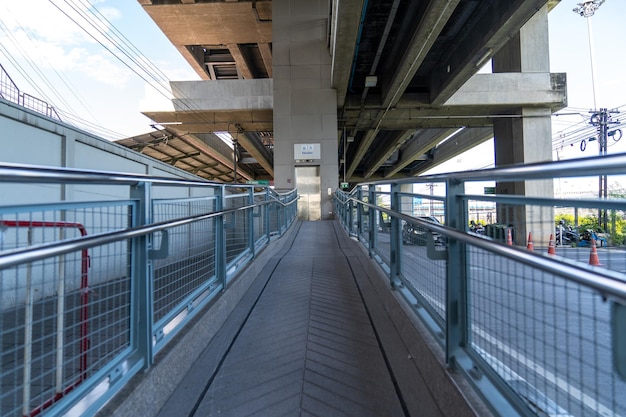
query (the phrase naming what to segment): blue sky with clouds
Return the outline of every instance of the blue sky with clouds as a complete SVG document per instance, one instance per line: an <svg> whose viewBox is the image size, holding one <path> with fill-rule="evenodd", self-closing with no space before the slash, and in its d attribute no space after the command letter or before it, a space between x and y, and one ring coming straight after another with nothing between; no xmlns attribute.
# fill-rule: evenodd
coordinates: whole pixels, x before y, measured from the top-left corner
<svg viewBox="0 0 626 417"><path fill-rule="evenodd" d="M96 21L108 34L118 30L128 42L170 80L199 79L135 0L54 0L0 1L0 61L21 90L50 102L56 107L111 131L107 137L115 139L145 133L151 130L149 119L140 114L140 110L165 109L169 104L164 97L119 61L97 41L101 42L119 56L120 52L109 42L96 32L78 13L93 4L98 11L95 15L87 13L94 23L95 16L102 16L107 22ZM554 132L583 121L587 110L593 108L593 99L587 21L572 11L578 0L563 0L550 14L551 58L551 71L567 73L569 107L579 111L580 115L555 118ZM622 27L626 13L626 0L606 0L592 20L597 103L599 107L615 107L626 105L624 34ZM566 157L582 156L571 147L562 153ZM87 28L96 39L92 38L70 18ZM488 157L490 151L478 151Z"/></svg>
<svg viewBox="0 0 626 417"><path fill-rule="evenodd" d="M130 136L150 131L150 120L139 113L141 109L149 110L162 107L167 100L109 52L107 48L128 62L128 57L124 56L114 45L95 30L92 23L109 33L116 31L122 34L121 38L138 51L168 78L174 80L199 78L143 10L136 0L108 0L90 1L98 9L96 14L86 13L87 20L77 12L87 10L90 4L85 0L27 0L29 1L0 1L0 61L20 90L45 100L58 108L117 133L114 138ZM129 54L136 51L127 45L126 49ZM92 36L79 26L85 27ZM146 74L142 76L153 82Z"/></svg>

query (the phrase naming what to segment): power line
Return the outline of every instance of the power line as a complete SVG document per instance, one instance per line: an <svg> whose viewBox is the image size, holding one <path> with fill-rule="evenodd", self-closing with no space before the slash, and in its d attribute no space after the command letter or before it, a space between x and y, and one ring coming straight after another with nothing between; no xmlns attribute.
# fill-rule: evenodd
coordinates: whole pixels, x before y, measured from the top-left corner
<svg viewBox="0 0 626 417"><path fill-rule="evenodd" d="M15 25L20 28L22 32L26 35L33 48L39 51L39 59L44 60L73 96L79 103L84 110L94 119L96 118L84 102L83 98L79 95L69 79L57 70L49 61L45 51L41 51L40 44L42 41L37 34L21 25L21 23L11 14L10 10L5 7L5 15L10 15L13 19ZM39 70L39 65L34 64L32 59L30 59L28 54L22 49L20 43L16 40L14 36L10 35L10 38L15 48L21 51L21 55L29 64L64 106L69 110L71 107L65 99L47 78L43 72ZM7 26L0 19L0 25ZM43 91L38 90L44 97ZM39 85L35 85L36 89Z"/></svg>
<svg viewBox="0 0 626 417"><path fill-rule="evenodd" d="M148 84L167 99L170 100L169 79L161 70L148 59L113 25L98 11L96 7L90 4L87 9L92 16L88 16L87 13L81 11L77 8L75 3L70 4L70 0L63 0L84 20L99 33L114 47L118 50L132 62L132 66L123 58L116 54L108 47L101 42L90 32L82 25L72 18L51 0L49 0L52 4L60 10L78 26L116 58ZM189 111L200 110L199 107L192 105L193 100L182 93L179 98L179 105ZM211 122L207 118L193 113L190 116L200 123ZM112 36L102 30L103 27L112 27ZM152 79L155 83L151 82L147 78ZM85 6L85 0L81 0Z"/></svg>

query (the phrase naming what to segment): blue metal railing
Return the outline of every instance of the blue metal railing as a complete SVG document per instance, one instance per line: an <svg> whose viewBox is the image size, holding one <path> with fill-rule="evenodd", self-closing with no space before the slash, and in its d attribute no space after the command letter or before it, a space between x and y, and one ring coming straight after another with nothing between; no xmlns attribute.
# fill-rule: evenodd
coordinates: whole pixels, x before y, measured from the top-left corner
<svg viewBox="0 0 626 417"><path fill-rule="evenodd" d="M345 229L361 242L389 277L392 287L399 291L441 344L448 365L464 374L498 415L556 415L565 416L626 415L626 249L618 242L626 226L626 199L620 194L606 200L591 198L555 198L552 185L559 179L606 175L618 182L626 172L626 155L512 167L361 184L349 193L338 191L335 196L336 212ZM612 220L605 230L609 246L600 248L581 236L572 246L556 245L556 216L571 216L580 227L597 228L600 224L597 214L600 209ZM499 190L526 189L526 194L484 194L488 190ZM485 228L470 228L470 221L480 222L489 221Z"/></svg>
<svg viewBox="0 0 626 417"><path fill-rule="evenodd" d="M274 238L283 234L296 217L297 192L278 193L268 188L126 174L3 164L0 168L0 182L10 205L0 205L0 325L3 350L0 354L0 378L3 384L0 401L3 416L61 415L81 409L84 415L92 415L134 375L152 364L157 353L210 301L224 291L237 272ZM85 197L83 201L35 202L38 194L50 201L50 193Z"/></svg>

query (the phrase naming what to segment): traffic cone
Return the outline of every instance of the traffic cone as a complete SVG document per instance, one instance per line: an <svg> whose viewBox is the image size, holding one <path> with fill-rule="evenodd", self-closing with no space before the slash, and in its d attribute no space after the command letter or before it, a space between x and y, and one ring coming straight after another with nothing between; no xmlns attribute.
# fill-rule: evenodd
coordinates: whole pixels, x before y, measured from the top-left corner
<svg viewBox="0 0 626 417"><path fill-rule="evenodd" d="M511 230L509 227L507 235L507 245L511 246L513 245L512 238Z"/></svg>
<svg viewBox="0 0 626 417"><path fill-rule="evenodd" d="M596 239L592 239L591 242L591 250L589 260L589 264L592 265L597 266L601 265L599 261L595 240Z"/></svg>
<svg viewBox="0 0 626 417"><path fill-rule="evenodd" d="M548 254L551 255L556 255L555 244L553 234L550 234L548 250Z"/></svg>
<svg viewBox="0 0 626 417"><path fill-rule="evenodd" d="M535 250L534 249L534 245L532 239L532 234L530 231L528 237L527 249L531 251Z"/></svg>

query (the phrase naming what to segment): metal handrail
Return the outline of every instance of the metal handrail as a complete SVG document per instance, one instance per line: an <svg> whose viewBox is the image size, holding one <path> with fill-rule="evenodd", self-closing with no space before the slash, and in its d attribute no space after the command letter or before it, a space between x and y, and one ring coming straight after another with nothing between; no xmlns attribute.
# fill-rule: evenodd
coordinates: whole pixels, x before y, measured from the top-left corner
<svg viewBox="0 0 626 417"><path fill-rule="evenodd" d="M597 176L599 171L604 175L623 175L626 164L626 153L611 155L599 156L561 161L554 161L535 163L530 163L522 165L513 165L482 170L443 174L438 174L392 180L383 180L359 183L361 185L402 184L420 182L444 182L450 180L459 182L468 181L489 181L497 177L499 181L506 180L530 180L574 177Z"/></svg>
<svg viewBox="0 0 626 417"><path fill-rule="evenodd" d="M284 207L286 207L298 201L296 200L298 199L293 199L286 203L283 202L279 200L276 196L270 195L270 199L271 197L276 202L280 204ZM263 204L267 204L271 202L263 202ZM281 195L287 195L288 193L284 194Z"/></svg>
<svg viewBox="0 0 626 417"><path fill-rule="evenodd" d="M225 186L246 187L259 187L258 185L242 184L230 184L200 180L181 179L165 177L159 177L130 173L121 173L105 171L54 167L29 165L9 163L0 163L0 181L19 183L54 183L75 184L96 183L100 185L128 185L132 186L144 183L171 186L200 186L221 187ZM272 190L273 194L286 196L290 192L280 193Z"/></svg>
<svg viewBox="0 0 626 417"><path fill-rule="evenodd" d="M13 250L0 254L0 269L3 269L24 263L29 263L55 256L61 255L96 246L99 246L122 240L134 238L165 230L171 228L181 226L200 221L229 214L240 211L244 211L271 202L263 202L256 204L204 214L191 216L172 221L167 221L155 223L145 226L125 229L120 231L108 232L70 239L55 243L49 243Z"/></svg>
<svg viewBox="0 0 626 417"><path fill-rule="evenodd" d="M559 276L568 280L579 283L599 291L604 297L614 299L626 305L626 284L618 274L610 270L599 268L592 268L585 265L575 264L563 259L555 260L534 253L493 242L487 239L461 232L455 229L423 220L352 197L350 197L344 202L339 202L344 205L350 201L384 212L399 219L411 224L416 224L447 237L488 251L507 258Z"/></svg>
<svg viewBox="0 0 626 417"><path fill-rule="evenodd" d="M3 163L0 166L0 181L20 183L69 183L73 184L96 183L103 185L136 185L142 183L150 183L162 185L181 186L223 186L223 183L163 177L157 177L139 174L111 172L70 168L63 168L17 164Z"/></svg>
<svg viewBox="0 0 626 417"><path fill-rule="evenodd" d="M249 205L204 214L185 217L174 221L165 221L139 227L126 229L121 231L108 232L70 239L55 243L48 243L10 251L0 254L0 270L23 263L34 262L43 259L73 252L95 246L100 246L117 241L134 238L204 220L275 203L268 200ZM277 202L286 207L294 203L296 198L286 204L276 199Z"/></svg>

